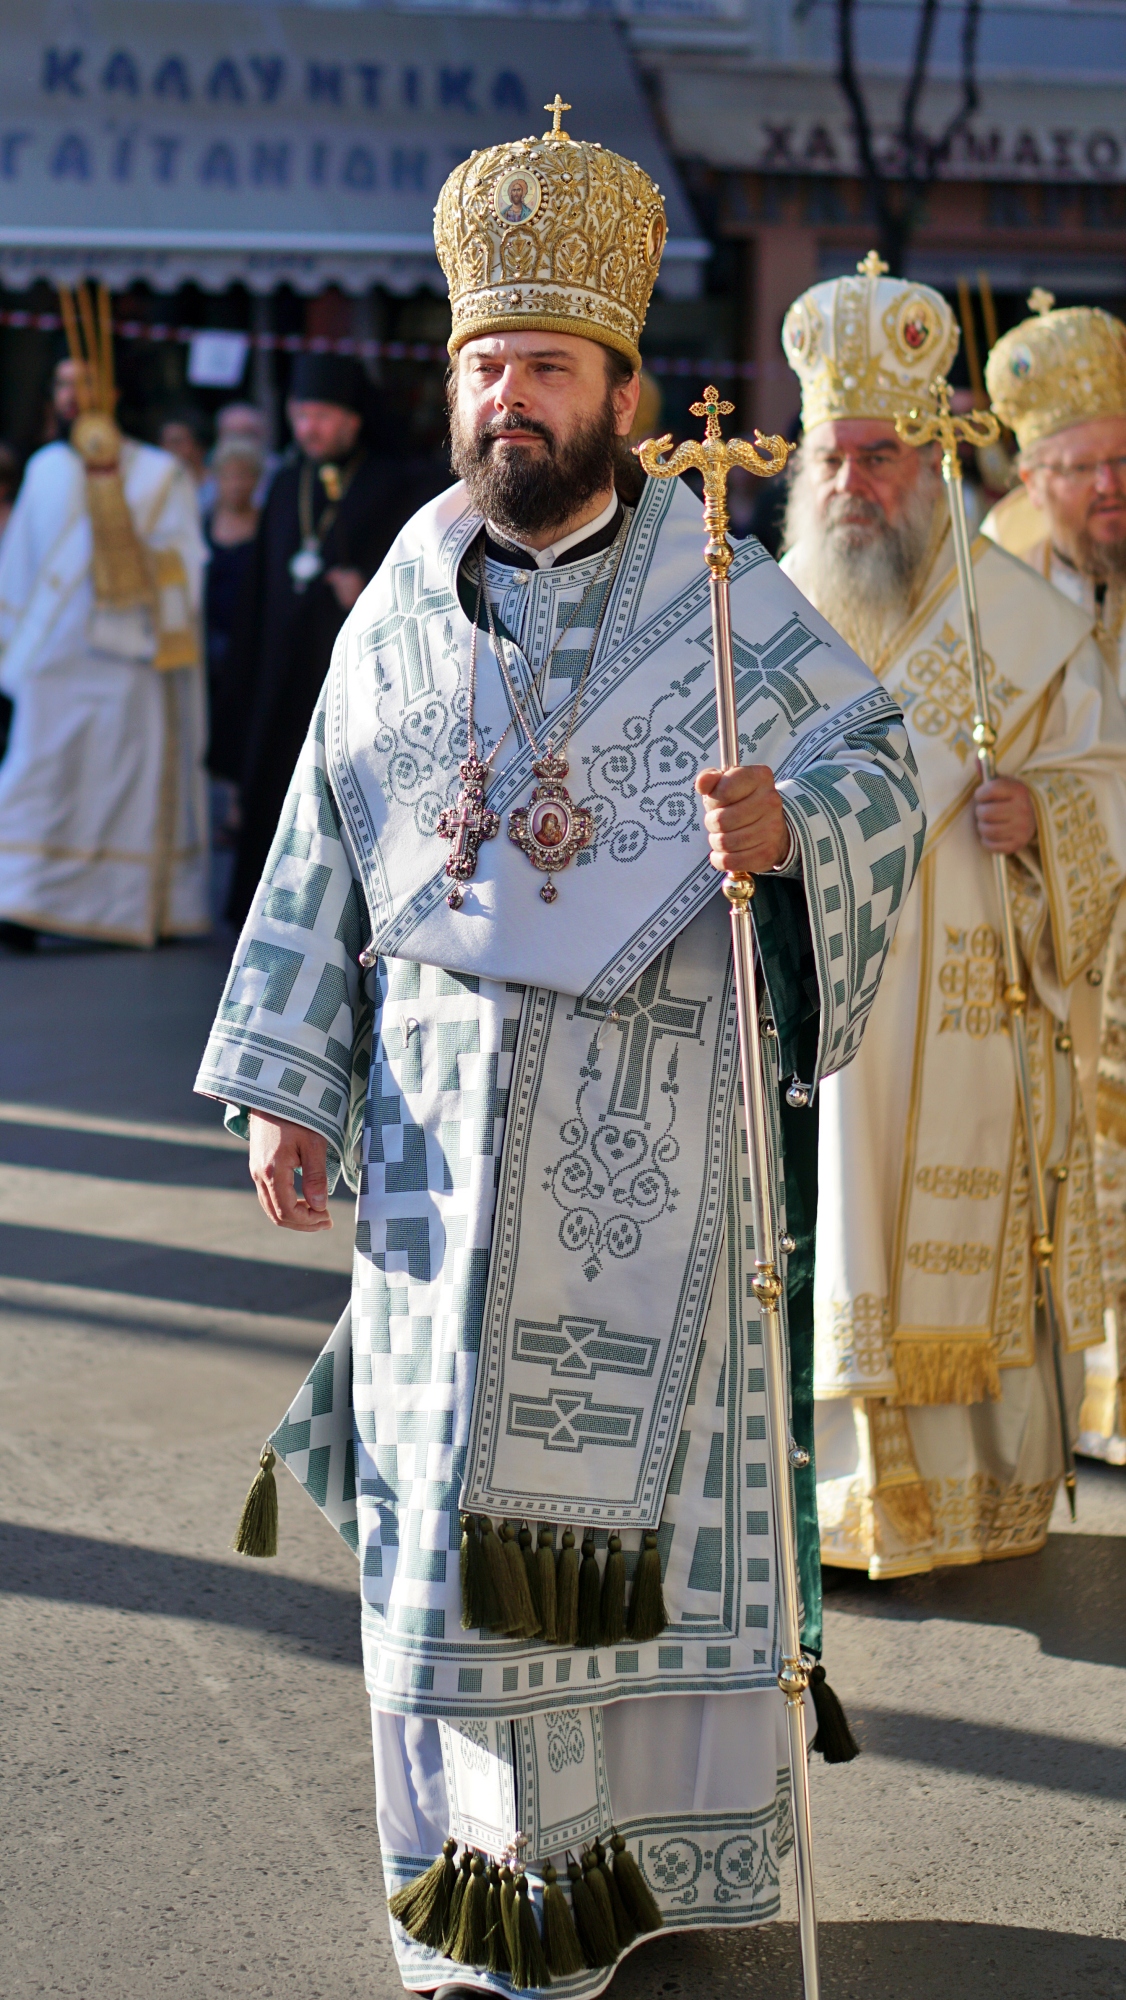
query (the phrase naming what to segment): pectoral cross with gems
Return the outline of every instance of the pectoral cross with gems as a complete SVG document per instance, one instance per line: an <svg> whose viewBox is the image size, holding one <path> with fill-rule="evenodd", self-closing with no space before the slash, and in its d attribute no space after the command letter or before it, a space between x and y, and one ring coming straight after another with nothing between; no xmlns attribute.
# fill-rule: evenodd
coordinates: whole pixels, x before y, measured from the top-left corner
<svg viewBox="0 0 1126 2000"><path fill-rule="evenodd" d="M435 829L439 836L454 843L444 871L452 883L445 900L451 909L460 909L464 899L463 883L471 879L476 870L481 841L496 838L500 825L500 815L485 805L485 793L489 775L488 767L471 753L459 766L462 788L453 807L443 809L438 816Z"/></svg>

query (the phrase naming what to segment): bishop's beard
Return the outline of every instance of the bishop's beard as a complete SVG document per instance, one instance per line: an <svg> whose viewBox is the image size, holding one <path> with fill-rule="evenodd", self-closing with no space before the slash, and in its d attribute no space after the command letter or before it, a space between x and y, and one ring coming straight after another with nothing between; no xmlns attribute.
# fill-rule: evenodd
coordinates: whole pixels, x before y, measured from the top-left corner
<svg viewBox="0 0 1126 2000"><path fill-rule="evenodd" d="M1076 534L1074 552L1071 559L1082 574L1097 584L1102 583L1114 588L1126 585L1126 538L1109 543L1096 541L1085 528Z"/></svg>
<svg viewBox="0 0 1126 2000"><path fill-rule="evenodd" d="M518 538L559 528L587 503L614 483L619 487L635 473L624 440L616 435L614 410L609 391L601 410L562 443L545 423L514 415L485 424L476 430L463 421L456 400L456 382L451 382L449 400L452 466L456 475L463 480L473 505L490 523ZM501 429L526 431L543 438L545 450L497 447L496 438Z"/></svg>
<svg viewBox="0 0 1126 2000"><path fill-rule="evenodd" d="M937 468L920 465L917 483L904 500L897 518L891 522L877 503L849 494L833 494L822 509L808 459L802 453L797 459L787 503L783 546L793 554L789 570L804 593L863 659L871 665L909 611L915 590L933 559L941 481Z"/></svg>

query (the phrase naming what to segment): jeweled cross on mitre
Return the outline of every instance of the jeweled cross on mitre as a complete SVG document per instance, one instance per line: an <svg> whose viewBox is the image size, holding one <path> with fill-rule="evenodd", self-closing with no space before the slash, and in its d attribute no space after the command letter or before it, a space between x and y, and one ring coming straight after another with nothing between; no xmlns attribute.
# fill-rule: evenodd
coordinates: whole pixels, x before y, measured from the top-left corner
<svg viewBox="0 0 1126 2000"><path fill-rule="evenodd" d="M874 279L889 272L889 265L882 259L874 248L856 266L858 273Z"/></svg>
<svg viewBox="0 0 1126 2000"><path fill-rule="evenodd" d="M551 133L546 136L564 139L570 136L562 129L561 122L562 114L571 109L572 105L563 101L557 90L553 102L545 104L543 108L553 114L553 124Z"/></svg>

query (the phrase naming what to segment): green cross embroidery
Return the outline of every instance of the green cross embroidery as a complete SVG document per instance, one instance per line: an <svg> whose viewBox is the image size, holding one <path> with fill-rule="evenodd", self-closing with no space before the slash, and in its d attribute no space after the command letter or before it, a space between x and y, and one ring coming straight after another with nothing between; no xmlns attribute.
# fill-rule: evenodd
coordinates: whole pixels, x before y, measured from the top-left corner
<svg viewBox="0 0 1126 2000"><path fill-rule="evenodd" d="M425 590L422 585L423 561L421 557L408 562L398 563L392 566L392 586L396 608L368 629L361 637L361 651L365 654L391 644L398 654L404 703L412 701L433 689L433 676L426 630L427 622L436 615L453 611L458 607L454 594L445 586Z"/></svg>

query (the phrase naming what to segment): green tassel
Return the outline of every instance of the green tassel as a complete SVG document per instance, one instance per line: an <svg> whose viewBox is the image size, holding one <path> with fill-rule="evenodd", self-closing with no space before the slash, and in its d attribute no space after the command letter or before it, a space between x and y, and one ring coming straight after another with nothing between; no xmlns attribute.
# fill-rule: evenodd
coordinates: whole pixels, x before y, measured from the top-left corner
<svg viewBox="0 0 1126 2000"><path fill-rule="evenodd" d="M569 1854L567 1862L575 1927L587 1966L594 1969L615 1963L618 1954L612 1924L605 1921L582 1868Z"/></svg>
<svg viewBox="0 0 1126 2000"><path fill-rule="evenodd" d="M441 1949L447 1957L451 1954L452 1944L459 1926L461 1906L468 1887L473 1856L468 1848L463 1848L458 1874L452 1890L447 1917L446 1929Z"/></svg>
<svg viewBox="0 0 1126 2000"><path fill-rule="evenodd" d="M628 1635L639 1642L652 1639L665 1629L668 1618L663 1596L660 1556L656 1532L646 1531L643 1536L643 1546L635 1571L629 1606Z"/></svg>
<svg viewBox="0 0 1126 2000"><path fill-rule="evenodd" d="M530 1596L537 1621L537 1630L542 1632L542 1611L540 1601L539 1579L531 1529L525 1522L520 1528L518 1539Z"/></svg>
<svg viewBox="0 0 1126 2000"><path fill-rule="evenodd" d="M522 1870L515 1879L514 1946L512 1957L512 1983L516 1989L543 1988L551 1984L551 1976L542 1945L530 1896L527 1876Z"/></svg>
<svg viewBox="0 0 1126 2000"><path fill-rule="evenodd" d="M464 1630L482 1629L486 1627L487 1598L485 1561L475 1523L471 1515L464 1513L461 1517L460 1574L461 1623Z"/></svg>
<svg viewBox="0 0 1126 2000"><path fill-rule="evenodd" d="M514 1948L515 1884L513 1873L507 1862L502 1865L500 1872L500 1901L501 1919L510 1962L511 1963Z"/></svg>
<svg viewBox="0 0 1126 2000"><path fill-rule="evenodd" d="M538 1545L535 1555L537 1585L535 1593L544 1639L547 1643L556 1643L557 1633L556 1561L552 1528L544 1523L538 1530Z"/></svg>
<svg viewBox="0 0 1126 2000"><path fill-rule="evenodd" d="M645 1934L662 1927L663 1916L646 1882L636 1859L629 1849L625 1840L615 1828L611 1834L611 1848L613 1852L613 1877L621 1899L639 1934Z"/></svg>
<svg viewBox="0 0 1126 2000"><path fill-rule="evenodd" d="M566 1897L558 1881L557 1872L549 1860L543 1868L544 1887L543 1908L543 1939L548 1966L553 1979L562 1979L586 1970L586 1962Z"/></svg>
<svg viewBox="0 0 1126 2000"><path fill-rule="evenodd" d="M457 1876L453 1858L457 1850L457 1843L449 1837L443 1845L442 1853L427 1870L388 1899L391 1913L414 1940L435 1950L441 1950L445 1939L450 1903Z"/></svg>
<svg viewBox="0 0 1126 2000"><path fill-rule="evenodd" d="M502 1527L503 1547L508 1567L513 1599L516 1608L518 1623L512 1635L524 1639L534 1637L541 1629L529 1586L527 1574L516 1528L507 1521Z"/></svg>
<svg viewBox="0 0 1126 2000"><path fill-rule="evenodd" d="M556 1635L558 1644L568 1647L575 1645L577 1631L579 1562L573 1532L569 1527L564 1529L556 1576Z"/></svg>
<svg viewBox="0 0 1126 2000"><path fill-rule="evenodd" d="M618 1939L613 1907L610 1896L608 1881L592 1849L587 1849L582 1856L582 1867L587 1884L598 1907L601 1926L606 1937L612 1939L615 1957L618 1949Z"/></svg>
<svg viewBox="0 0 1126 2000"><path fill-rule="evenodd" d="M577 1640L580 1647L598 1647L601 1639L600 1614L600 1592L601 1582L596 1556L593 1530L587 1530L582 1541L582 1558L578 1583L578 1619Z"/></svg>
<svg viewBox="0 0 1126 2000"><path fill-rule="evenodd" d="M262 1448L258 1471L244 1501L233 1546L235 1552L255 1558L271 1558L276 1556L278 1543L278 1497L273 1469L277 1456L268 1441Z"/></svg>
<svg viewBox="0 0 1126 2000"><path fill-rule="evenodd" d="M461 1903L456 1928L447 1949L447 1955L457 1963L469 1966L484 1965L486 1956L486 1924L488 1891L485 1860L476 1852L471 1859L469 1877Z"/></svg>
<svg viewBox="0 0 1126 2000"><path fill-rule="evenodd" d="M501 1906L501 1880L499 1866L494 1862L488 1867L487 1876L488 1881L485 1927L485 1963L488 1970L495 1973L511 1973L511 1961Z"/></svg>
<svg viewBox="0 0 1126 2000"><path fill-rule="evenodd" d="M512 1592L511 1571L505 1555L504 1545L486 1515L480 1518L480 1540L495 1609L495 1617L490 1621L492 1629L511 1636L520 1628L519 1612Z"/></svg>
<svg viewBox="0 0 1126 2000"><path fill-rule="evenodd" d="M625 1560L619 1535L613 1533L609 1536L607 1558L603 1574L600 1609L602 1643L615 1646L625 1634Z"/></svg>
<svg viewBox="0 0 1126 2000"><path fill-rule="evenodd" d="M592 1844L591 1851L595 1858L598 1872L606 1885L618 1944L623 1950L636 1939L637 1931L623 1902L617 1885L607 1860L605 1848L597 1836Z"/></svg>
<svg viewBox="0 0 1126 2000"><path fill-rule="evenodd" d="M810 1688L817 1720L817 1728L810 1749L822 1754L827 1764L847 1763L860 1754L860 1747L853 1736L843 1706L826 1679L824 1667L819 1662L813 1666L810 1680Z"/></svg>

